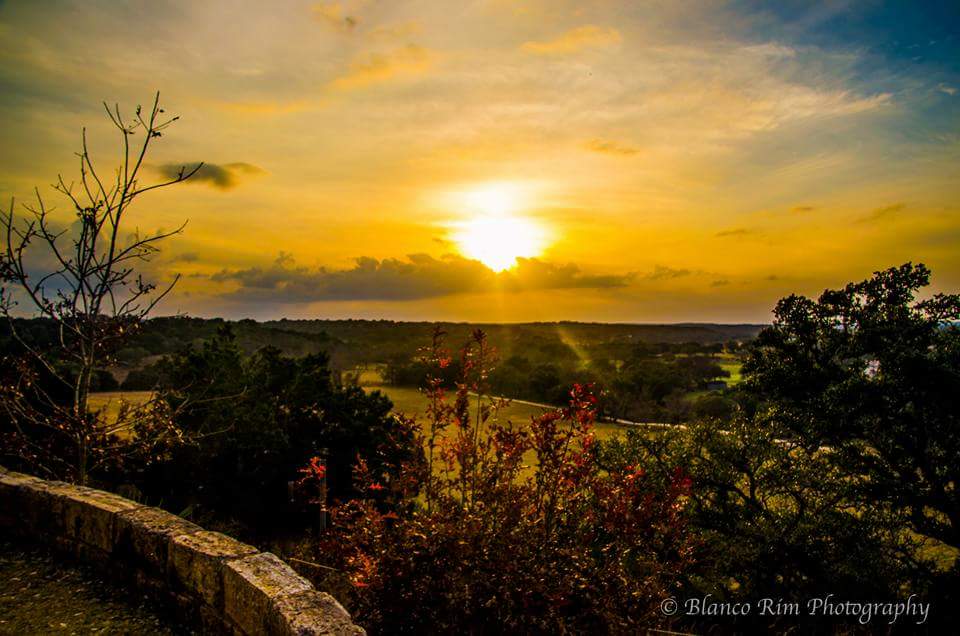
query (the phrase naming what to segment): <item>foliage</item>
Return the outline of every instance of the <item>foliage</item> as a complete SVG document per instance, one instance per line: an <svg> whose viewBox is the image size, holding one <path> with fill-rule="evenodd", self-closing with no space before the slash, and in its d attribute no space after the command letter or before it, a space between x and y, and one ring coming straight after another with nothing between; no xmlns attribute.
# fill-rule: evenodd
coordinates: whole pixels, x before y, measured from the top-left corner
<svg viewBox="0 0 960 636"><path fill-rule="evenodd" d="M340 498L352 495L352 467L358 456L377 469L389 472L389 465L420 451L390 413L392 405L380 392L368 394L356 387L342 387L335 383L323 354L294 358L282 356L276 349L266 348L247 358L242 354L230 329L224 326L218 336L199 347L186 350L159 365L159 388L177 415L177 423L195 442L173 450L166 459L137 478L147 494L162 498L175 509L198 504L224 518L240 520L256 533L268 534L292 519L288 483L298 479L297 469L314 456L325 456L331 492Z"/></svg>
<svg viewBox="0 0 960 636"><path fill-rule="evenodd" d="M681 519L689 481L678 467L664 484L653 484L642 470L631 467L605 473L595 461L597 448L592 432L596 401L588 387L574 387L568 408L547 412L524 428L496 420L498 402L484 399L492 352L480 331L459 357L461 373L452 402L448 401L441 377L428 382L430 429L419 434L427 450L421 461L405 463L398 474L386 475L361 462L356 477L366 496L334 508L334 530L311 556L343 571L350 582L356 615L375 633L456 631L595 632L624 631L660 621L656 609L692 556ZM429 356L438 371L453 363L442 349L438 332Z"/></svg>
<svg viewBox="0 0 960 636"><path fill-rule="evenodd" d="M268 346L282 350L287 355L296 357L335 349L339 342L322 331L315 333L302 333L264 324L248 319L229 321L220 318L206 319L183 316L155 317L146 322L131 341L131 345L140 350L139 360L133 355L132 364L143 363L145 357L167 355L179 352L185 347L201 343L215 336L218 330L226 325L230 326L242 351L248 355Z"/></svg>
<svg viewBox="0 0 960 636"><path fill-rule="evenodd" d="M79 183L68 183L60 175L54 189L68 201L75 218L64 228L38 190L33 204L23 204L24 217L16 217L14 201L0 220L6 238L0 254L0 313L7 318L7 334L15 345L6 349L5 368L16 371L6 374L0 387L0 402L6 415L0 430L0 452L35 472L86 483L92 472L114 468L132 455L146 457L180 437L163 405L154 402L122 409L116 421L106 424L88 407L88 398L98 375L176 282L161 290L142 276L143 265L158 251L158 243L183 229L144 235L129 230L127 221L131 205L147 192L185 181L200 168L182 169L172 180L143 186L138 179L151 145L177 118L165 118L157 96L151 108L145 110L138 106L133 120L124 119L118 106L104 108L122 139L122 162L113 175L100 173L89 153L85 130L79 160ZM52 347L37 347L32 333L21 335L16 314L21 300L29 312L37 313L56 333ZM137 134L143 141L131 144Z"/></svg>
<svg viewBox="0 0 960 636"><path fill-rule="evenodd" d="M960 333L955 323L960 317L960 295L937 294L923 301L914 300L918 291L929 284L930 272L925 266L908 264L878 273L868 280L824 293L817 301L793 295L778 302L773 326L761 333L743 371L748 378L745 389L759 402L762 412L773 413L792 438L807 447L830 446L830 464L842 474L859 481L857 496L869 505L887 505L906 515L914 531L960 549L960 441Z"/></svg>
<svg viewBox="0 0 960 636"><path fill-rule="evenodd" d="M745 382L734 396L734 413L724 419L705 417L686 426L654 434L635 432L606 444L601 453L602 464L614 471L626 465L640 465L663 480L673 465L685 465L693 481L688 509L690 528L703 542L704 557L690 582L701 593L729 599L775 598L799 601L831 593L861 600L889 601L907 591L924 595L943 622L950 613L958 580L956 562L952 571L939 570L927 559L931 538L956 547L957 476L960 460L957 431L958 333L954 325L960 305L956 296L938 295L916 302L915 293L930 281L927 268L906 264L836 291L827 291L816 301L796 296L783 299L776 308L774 325L760 333L744 368ZM786 628L797 620L754 617L742 618L739 627Z"/></svg>
<svg viewBox="0 0 960 636"><path fill-rule="evenodd" d="M652 434L634 431L603 444L601 463L614 472L627 465L640 465L655 480L670 478L669 465L686 465L692 482L687 512L688 529L701 543L701 558L686 583L693 596L711 595L718 600L755 602L764 597L806 603L809 599L834 593L862 600L889 601L919 570L915 544L902 534L903 520L880 509L860 509L844 476L830 465L827 452L786 442L782 437L786 431L773 419L747 419L739 417L731 421L701 420L687 426ZM754 616L739 618L738 628L786 629L796 625L796 617ZM733 630L734 621L724 625Z"/></svg>
<svg viewBox="0 0 960 636"><path fill-rule="evenodd" d="M220 318L207 319L184 316L160 316L145 321L126 343L122 363L131 366L149 364L152 358L170 354L213 337L219 328L227 324L231 326L244 353L251 354L266 346L273 346L293 357L326 351L334 368L345 370L368 364L413 365L419 348L430 336L435 324L378 320L283 320L259 322L248 319L231 321ZM564 369L582 366L585 358L591 366L614 369L616 361L627 359L634 348L644 347L654 355L692 355L713 356L724 351L736 352L741 341L752 339L761 327L754 325L617 325L589 323L533 323L520 325L484 325L489 337L505 355L497 372L524 359L533 365L552 364ZM465 323L442 323L451 343L467 342L476 326ZM423 373L412 379L396 382L408 386L419 386L427 375Z"/></svg>

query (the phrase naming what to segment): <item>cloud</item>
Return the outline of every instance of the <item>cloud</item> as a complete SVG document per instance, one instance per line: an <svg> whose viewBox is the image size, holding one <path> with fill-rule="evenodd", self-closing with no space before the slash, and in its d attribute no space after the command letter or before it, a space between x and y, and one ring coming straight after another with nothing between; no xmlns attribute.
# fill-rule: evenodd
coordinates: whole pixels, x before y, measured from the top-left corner
<svg viewBox="0 0 960 636"><path fill-rule="evenodd" d="M394 301L426 299L465 293L487 292L497 290L514 293L530 290L561 289L602 289L623 287L631 281L631 276L585 275L575 264L557 265L534 259L520 259L513 269L497 274L478 261L452 255L436 258L423 254L410 255L405 259L376 259L368 257L358 258L354 267L344 270L298 266L288 254L282 254L271 266L232 270L224 270L210 277L213 281L238 285L237 289L226 294L228 298L257 302L302 303L342 300L379 300Z"/></svg>
<svg viewBox="0 0 960 636"><path fill-rule="evenodd" d="M710 285L712 287L720 287L729 285L730 280L724 279L719 279L711 282Z"/></svg>
<svg viewBox="0 0 960 636"><path fill-rule="evenodd" d="M657 280L674 279L690 275L692 272L687 269L677 269L661 265L655 265L653 271L643 277L648 280Z"/></svg>
<svg viewBox="0 0 960 636"><path fill-rule="evenodd" d="M554 38L543 41L530 41L521 45L521 51L537 55L559 55L573 53L584 49L609 46L620 42L622 38L620 33L617 29L609 27L601 27L594 25L585 25L570 30Z"/></svg>
<svg viewBox="0 0 960 636"><path fill-rule="evenodd" d="M315 98L307 99L298 98L294 99L268 99L253 101L230 101L214 100L213 105L226 111L246 115L273 115L294 113L322 106L323 100Z"/></svg>
<svg viewBox="0 0 960 636"><path fill-rule="evenodd" d="M795 58L797 53L794 48L773 42L767 42L767 43L742 47L742 51L749 54L756 55L760 57L775 58Z"/></svg>
<svg viewBox="0 0 960 636"><path fill-rule="evenodd" d="M390 52L373 54L362 60L354 62L346 73L334 79L329 86L337 90L348 91L391 80L397 77L415 75L425 72L432 64L434 55L432 51L413 44L409 44L403 47Z"/></svg>
<svg viewBox="0 0 960 636"><path fill-rule="evenodd" d="M640 151L636 148L613 140L597 139L592 139L585 144L586 148L593 152L604 154L627 156L635 155Z"/></svg>
<svg viewBox="0 0 960 636"><path fill-rule="evenodd" d="M735 237L749 235L754 233L754 231L746 228L731 228L733 229L724 230L716 233L715 236L720 238L729 237Z"/></svg>
<svg viewBox="0 0 960 636"><path fill-rule="evenodd" d="M354 30L359 23L358 18L347 14L344 8L340 3L334 2L320 3L313 6L313 13L316 18L322 22L335 29L342 32L350 32Z"/></svg>
<svg viewBox="0 0 960 636"><path fill-rule="evenodd" d="M816 206L805 205L800 206L796 206L792 208L792 211L796 213L807 213L816 210Z"/></svg>
<svg viewBox="0 0 960 636"><path fill-rule="evenodd" d="M409 20L402 22L378 26L370 30L366 35L372 39L400 40L412 38L421 35L423 31L423 27L422 23L416 20Z"/></svg>
<svg viewBox="0 0 960 636"><path fill-rule="evenodd" d="M205 184L224 191L238 186L239 182L247 177L263 174L265 171L259 167L248 163L236 162L225 164L204 163L197 172L186 183ZM173 179L178 177L182 170L187 174L200 162L188 162L186 163L168 163L156 167L157 172L166 179Z"/></svg>
<svg viewBox="0 0 960 636"><path fill-rule="evenodd" d="M194 251L190 251L186 252L182 252L173 256L169 259L171 263L181 262L184 263L193 263L199 261L200 259L199 253Z"/></svg>
<svg viewBox="0 0 960 636"><path fill-rule="evenodd" d="M877 222L897 217L906 208L906 204L901 202L881 207L876 209L869 214L861 218L859 222Z"/></svg>
<svg viewBox="0 0 960 636"><path fill-rule="evenodd" d="M952 96L957 95L958 89L952 86L948 85L944 83L940 83L937 88L941 92L948 95Z"/></svg>

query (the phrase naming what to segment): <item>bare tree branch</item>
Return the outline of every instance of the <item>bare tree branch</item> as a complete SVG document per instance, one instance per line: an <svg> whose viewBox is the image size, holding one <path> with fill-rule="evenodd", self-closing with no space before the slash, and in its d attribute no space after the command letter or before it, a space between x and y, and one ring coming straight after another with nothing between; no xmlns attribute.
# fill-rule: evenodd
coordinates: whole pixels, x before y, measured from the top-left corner
<svg viewBox="0 0 960 636"><path fill-rule="evenodd" d="M86 482L90 471L140 452L149 452L182 438L168 409L155 400L134 409L123 405L117 420L107 425L88 407L93 377L110 363L115 352L180 280L179 275L162 287L145 280L135 265L156 254L162 241L183 231L185 223L173 230L141 237L137 231L125 239L125 216L132 203L142 194L190 179L202 166L182 167L174 178L143 186L138 178L152 144L178 117L164 119L158 92L148 110L138 106L132 120L125 119L118 104L103 107L121 137L123 157L111 184L103 181L92 157L86 129L82 129L79 158L79 185L58 175L52 188L68 201L77 221L60 230L39 189L35 189L35 203L22 204L24 219L16 219L14 200L0 219L6 240L0 258L0 310L22 355L17 376L0 384L0 401L12 424L8 435L0 429L0 452L19 449L20 455L36 464L37 471ZM20 334L15 314L27 311L52 321L56 328L56 342L41 346ZM26 258L37 253L39 263L52 261L54 265L35 275ZM70 400L46 387L51 381L70 391ZM134 146L130 138L141 133L143 138ZM18 309L17 297L27 302L23 309Z"/></svg>

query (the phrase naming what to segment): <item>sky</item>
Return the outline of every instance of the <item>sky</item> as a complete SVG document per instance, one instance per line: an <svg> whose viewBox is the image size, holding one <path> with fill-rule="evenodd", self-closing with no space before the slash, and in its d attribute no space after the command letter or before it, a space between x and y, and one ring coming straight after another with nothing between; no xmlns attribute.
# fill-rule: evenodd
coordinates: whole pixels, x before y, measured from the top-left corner
<svg viewBox="0 0 960 636"><path fill-rule="evenodd" d="M25 201L37 186L68 226L71 209L49 187L59 174L75 179L81 129L86 127L95 161L107 171L118 162L120 143L103 110L103 100L129 114L159 91L164 109L180 116L148 156L144 181L158 181L183 164L207 163L191 181L144 195L130 211L131 231L153 232L187 224L144 269L159 283L183 276L158 313L237 318L375 318L460 321L767 322L778 298L793 293L813 295L910 260L933 269L933 291L958 291L960 272L960 9L956 2L760 2L564 0L344 0L338 1L4 0L0 13L0 201Z"/></svg>

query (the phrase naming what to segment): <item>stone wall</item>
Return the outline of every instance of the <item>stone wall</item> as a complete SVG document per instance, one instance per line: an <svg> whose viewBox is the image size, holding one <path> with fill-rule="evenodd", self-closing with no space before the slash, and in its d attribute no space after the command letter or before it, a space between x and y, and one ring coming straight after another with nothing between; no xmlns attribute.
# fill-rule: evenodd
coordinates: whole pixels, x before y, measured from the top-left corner
<svg viewBox="0 0 960 636"><path fill-rule="evenodd" d="M207 631L232 634L265 635L365 634L362 629L353 624L348 613L334 598L315 589L274 554L260 552L223 534L209 531L162 510L141 505L112 493L54 481L48 481L0 468L0 531L52 546L126 578L159 599L172 602L175 608Z"/></svg>

